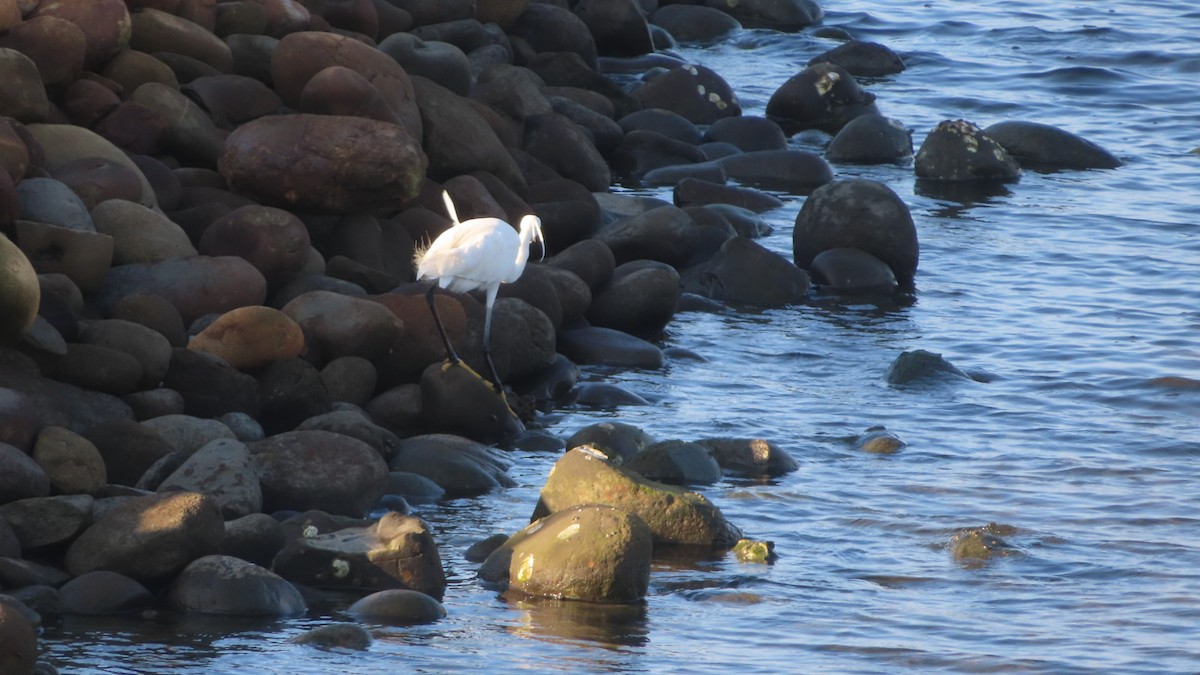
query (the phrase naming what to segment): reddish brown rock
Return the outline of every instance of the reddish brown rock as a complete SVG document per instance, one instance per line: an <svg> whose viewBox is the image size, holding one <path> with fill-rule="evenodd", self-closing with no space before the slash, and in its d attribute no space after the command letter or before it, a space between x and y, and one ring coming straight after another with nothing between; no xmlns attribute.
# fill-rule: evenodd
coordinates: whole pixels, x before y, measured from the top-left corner
<svg viewBox="0 0 1200 675"><path fill-rule="evenodd" d="M297 323L281 311L263 306L250 306L236 309L222 315L189 342L188 349L208 352L218 356L236 368L243 369L257 367L275 361L299 356L304 347L304 334Z"/></svg>
<svg viewBox="0 0 1200 675"><path fill-rule="evenodd" d="M364 118L314 115L281 115L261 118L241 126L228 137L218 167L232 190L265 203L323 213L353 213L388 207L397 208L413 200L419 193L428 161L418 142L401 126Z"/></svg>
<svg viewBox="0 0 1200 675"><path fill-rule="evenodd" d="M244 258L257 268L266 279L269 287L276 288L301 271L309 258L311 247L308 230L299 218L284 210L266 206L252 205L239 208L213 222L204 232L199 243L199 251L206 255L234 255Z"/></svg>
<svg viewBox="0 0 1200 675"><path fill-rule="evenodd" d="M70 21L82 30L86 39L85 68L96 69L129 44L132 22L125 3L121 0L57 0L52 2L41 2L27 18L34 18L42 16L52 16Z"/></svg>
<svg viewBox="0 0 1200 675"><path fill-rule="evenodd" d="M277 111L282 106L282 100L273 91L260 81L240 75L228 74L218 74L199 77L188 82L182 89L184 93L196 99L211 115L232 125L240 124Z"/></svg>
<svg viewBox="0 0 1200 675"><path fill-rule="evenodd" d="M11 48L23 53L32 60L37 67L43 82L48 85L65 84L78 78L83 68L87 45L84 33L71 21L47 15L35 17L17 24L0 37L0 48Z"/></svg>
<svg viewBox="0 0 1200 675"><path fill-rule="evenodd" d="M415 100L415 95L407 74L398 63L380 51L347 37L331 33L303 32L286 36L280 41L273 54L271 70L276 90L287 104L300 109L303 89L317 73L331 66L342 66L357 72L374 86L394 115L397 122L407 128L413 138L422 139L421 118Z"/></svg>
<svg viewBox="0 0 1200 675"><path fill-rule="evenodd" d="M399 123L398 118L387 104L382 95L369 80L352 69L342 66L330 66L318 72L309 79L301 92L299 107L302 112L315 114L356 116L386 122Z"/></svg>

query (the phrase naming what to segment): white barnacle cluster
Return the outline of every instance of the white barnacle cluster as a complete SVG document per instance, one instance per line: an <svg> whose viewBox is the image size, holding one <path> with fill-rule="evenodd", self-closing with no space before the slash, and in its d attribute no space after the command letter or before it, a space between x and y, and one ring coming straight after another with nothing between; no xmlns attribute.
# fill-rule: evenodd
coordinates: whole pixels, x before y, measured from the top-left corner
<svg viewBox="0 0 1200 675"><path fill-rule="evenodd" d="M303 538L311 538L316 536L319 534L319 530L316 526L309 524L304 527L301 532Z"/></svg>
<svg viewBox="0 0 1200 675"><path fill-rule="evenodd" d="M720 95L715 92L710 92L708 96L708 100L716 106L720 110L724 110L728 105L725 101L721 99Z"/></svg>
<svg viewBox="0 0 1200 675"><path fill-rule="evenodd" d="M819 94L823 96L829 93L840 79L839 73L832 71L822 74L815 83L815 86Z"/></svg>
<svg viewBox="0 0 1200 675"><path fill-rule="evenodd" d="M347 561L336 557L331 563L334 577L340 579L344 578L349 574L350 566Z"/></svg>
<svg viewBox="0 0 1200 675"><path fill-rule="evenodd" d="M694 66L690 65L685 65L682 67L693 76L698 76L698 70Z"/></svg>

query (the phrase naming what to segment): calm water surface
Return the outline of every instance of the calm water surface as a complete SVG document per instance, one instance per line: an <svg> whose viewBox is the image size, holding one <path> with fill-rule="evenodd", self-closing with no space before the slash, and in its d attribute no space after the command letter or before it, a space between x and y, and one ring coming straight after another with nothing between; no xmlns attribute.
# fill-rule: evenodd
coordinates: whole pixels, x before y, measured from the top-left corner
<svg viewBox="0 0 1200 675"><path fill-rule="evenodd" d="M66 673L363 673L525 670L533 672L893 672L897 671L1200 672L1200 236L1200 114L1200 13L1191 2L829 2L825 23L894 48L910 68L869 85L882 112L912 128L915 145L942 119L963 118L984 126L1010 118L1058 125L1101 144L1126 162L1118 170L1024 174L1019 182L965 201L917 190L910 167L836 167L840 177L865 176L886 182L911 207L922 251L915 295L906 302L829 301L757 313L681 314L669 327L662 345L694 350L708 361L674 360L662 372L588 372L588 377L618 383L654 401L654 406L605 412L569 409L545 417L549 430L566 436L585 424L610 418L640 425L661 439L750 434L770 438L794 454L801 470L769 484L728 481L704 490L749 536L776 541L779 562L770 566L716 560L655 565L648 602L640 608L608 608L570 603L507 603L480 587L462 553L475 539L524 526L555 456L512 453L517 488L483 498L422 507L416 512L433 524L450 577L446 620L427 627L375 629L376 643L364 653L323 652L285 643L286 638L340 616L333 610L282 623L70 621L47 630L42 642L46 657ZM774 89L833 43L808 36L747 30L718 45L683 50L687 57L721 72L738 93L748 114L760 114ZM940 353L983 381L910 388L889 388L881 378L899 352L920 348ZM1021 553L972 567L955 562L946 545L957 530L993 522L1015 528L1005 539ZM909 444L895 456L870 456L852 450L851 439L876 423L885 425ZM791 225L804 197L785 195L786 206L766 215L777 229L764 243L791 258ZM818 151L827 138L803 134L793 144Z"/></svg>

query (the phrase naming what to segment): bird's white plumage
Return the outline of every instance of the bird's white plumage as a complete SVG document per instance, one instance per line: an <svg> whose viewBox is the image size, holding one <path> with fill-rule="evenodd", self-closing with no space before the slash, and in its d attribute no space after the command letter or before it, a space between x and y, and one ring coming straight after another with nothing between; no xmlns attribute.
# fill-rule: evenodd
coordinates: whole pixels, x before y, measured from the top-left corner
<svg viewBox="0 0 1200 675"><path fill-rule="evenodd" d="M486 293L484 334L485 355L488 348L492 310L500 283L513 283L520 278L526 266L530 244L534 241L544 242L538 216L531 215L523 216L518 233L509 223L494 217L473 218L460 223L456 210L447 191L443 196L449 215L455 224L436 238L427 249L417 254L417 280L436 279L440 287L455 292L466 292L477 289L484 289Z"/></svg>

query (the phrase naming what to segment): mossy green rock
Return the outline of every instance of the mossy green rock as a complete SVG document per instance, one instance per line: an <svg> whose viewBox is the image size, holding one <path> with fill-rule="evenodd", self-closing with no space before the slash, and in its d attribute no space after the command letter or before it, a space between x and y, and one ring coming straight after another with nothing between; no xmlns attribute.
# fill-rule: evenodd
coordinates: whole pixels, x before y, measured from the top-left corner
<svg viewBox="0 0 1200 675"><path fill-rule="evenodd" d="M682 545L715 548L730 548L741 536L739 529L728 523L719 509L700 494L649 480L631 471L612 465L604 455L589 448L580 447L568 451L554 466L541 493L541 497L533 515L535 519L583 504L599 504L611 506L637 515L645 521L653 534L655 544Z"/></svg>
<svg viewBox="0 0 1200 675"><path fill-rule="evenodd" d="M613 507L593 504L569 508L535 521L512 537L486 559L478 573L482 579L495 583L507 583L508 589L537 597L602 602L628 603L641 601L647 594L654 537L644 521L636 515Z"/></svg>

